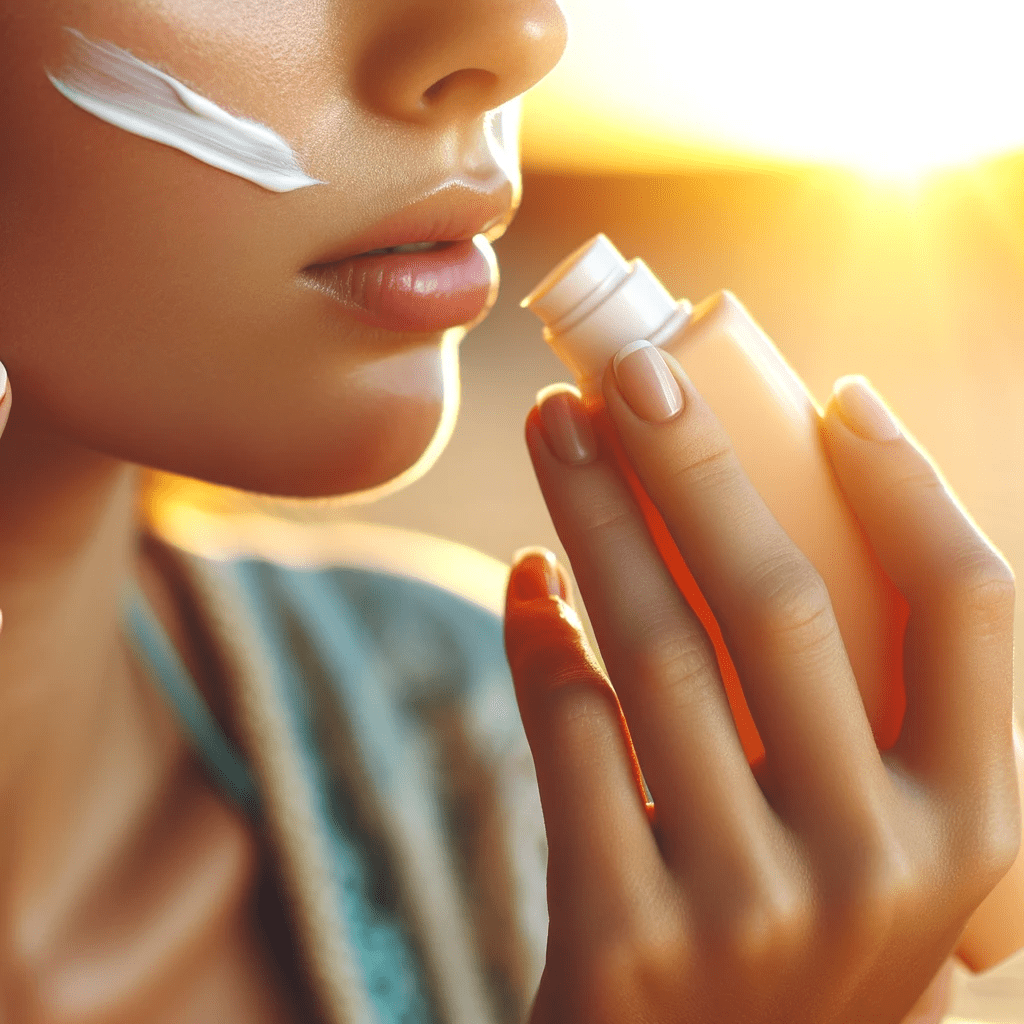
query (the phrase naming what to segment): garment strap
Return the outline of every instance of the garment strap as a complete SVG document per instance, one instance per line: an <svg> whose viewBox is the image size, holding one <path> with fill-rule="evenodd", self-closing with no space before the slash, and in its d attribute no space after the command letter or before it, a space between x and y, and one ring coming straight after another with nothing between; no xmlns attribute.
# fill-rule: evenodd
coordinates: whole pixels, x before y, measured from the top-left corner
<svg viewBox="0 0 1024 1024"><path fill-rule="evenodd" d="M121 593L121 612L126 638L139 658L149 667L149 674L158 685L196 752L226 797L250 818L257 818L260 806L259 791L252 773L244 759L220 727L200 691L135 581L129 580Z"/></svg>

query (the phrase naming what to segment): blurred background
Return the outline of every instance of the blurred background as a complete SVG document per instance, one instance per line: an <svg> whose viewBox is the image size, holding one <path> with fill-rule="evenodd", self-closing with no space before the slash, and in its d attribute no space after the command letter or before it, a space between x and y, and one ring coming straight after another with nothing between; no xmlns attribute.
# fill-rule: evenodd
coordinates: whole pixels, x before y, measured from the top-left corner
<svg viewBox="0 0 1024 1024"><path fill-rule="evenodd" d="M1021 111L1020 41L1024 36L1024 4L1005 1L858 0L856 4L802 0L715 0L702 6L667 0L561 0L571 23L570 43L560 67L525 99L523 113L524 198L518 219L497 246L504 281L496 310L462 343L463 406L449 444L433 470L401 492L345 511L344 517L416 529L464 543L507 563L518 547L544 543L564 557L539 493L522 438L523 421L539 387L568 376L542 340L539 322L518 303L557 261L600 230L629 258L641 255L674 294L696 300L724 287L737 293L822 404L837 376L865 373L942 468L963 503L1022 578L1024 569L1024 115ZM1017 642L1024 640L1024 601L1017 602Z"/></svg>

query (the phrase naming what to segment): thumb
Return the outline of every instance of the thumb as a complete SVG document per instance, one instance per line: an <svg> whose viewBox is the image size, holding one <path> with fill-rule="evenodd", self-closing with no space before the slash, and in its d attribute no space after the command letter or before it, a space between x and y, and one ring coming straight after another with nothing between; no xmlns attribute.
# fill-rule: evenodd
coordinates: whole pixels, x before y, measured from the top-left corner
<svg viewBox="0 0 1024 1024"><path fill-rule="evenodd" d="M986 784L980 773L986 764L1009 778L1012 771L1012 660L1014 584L1011 568L964 509L926 452L913 440L864 377L855 376L838 379L823 414L822 435L835 473L881 564L910 607L903 652L907 703L901 735L892 751L905 765L933 782L963 790L964 784Z"/></svg>

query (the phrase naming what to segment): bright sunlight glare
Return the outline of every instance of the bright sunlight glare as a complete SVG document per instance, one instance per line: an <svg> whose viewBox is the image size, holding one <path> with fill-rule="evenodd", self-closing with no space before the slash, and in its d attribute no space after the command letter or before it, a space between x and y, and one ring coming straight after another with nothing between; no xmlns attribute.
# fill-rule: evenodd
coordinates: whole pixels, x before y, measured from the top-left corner
<svg viewBox="0 0 1024 1024"><path fill-rule="evenodd" d="M696 161L779 161L830 165L860 170L876 178L912 182L925 175L1024 147L1024 118L1020 114L1020 42L1024 35L1024 4L1018 0L668 0L560 0L570 21L570 42L561 66L528 96L523 139L525 160L535 165L654 169Z"/></svg>

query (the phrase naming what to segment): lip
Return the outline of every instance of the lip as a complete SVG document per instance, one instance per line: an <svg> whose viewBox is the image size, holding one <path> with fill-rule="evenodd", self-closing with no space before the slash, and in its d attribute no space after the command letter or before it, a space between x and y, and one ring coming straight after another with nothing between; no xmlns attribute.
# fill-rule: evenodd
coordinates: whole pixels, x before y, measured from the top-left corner
<svg viewBox="0 0 1024 1024"><path fill-rule="evenodd" d="M330 249L301 272L307 284L340 303L357 320L389 331L435 332L477 320L496 298L498 279L497 263L489 243L502 235L515 213L514 188L508 180L500 188L485 192L452 181L359 234ZM374 251L409 243L445 243L436 249L411 253L370 254Z"/></svg>
<svg viewBox="0 0 1024 1024"><path fill-rule="evenodd" d="M480 234L471 239L453 242L441 248L424 252L353 256L337 262L309 268L305 274L318 290L339 302L360 322L390 331L428 333L474 322L496 299L498 279L497 266L490 243Z"/></svg>
<svg viewBox="0 0 1024 1024"><path fill-rule="evenodd" d="M409 243L469 240L478 234L484 234L489 241L494 241L505 231L515 211L514 190L511 182L505 179L500 187L485 192L456 181L446 183L359 234L326 250L323 255L312 261L311 266L334 263L375 250Z"/></svg>

